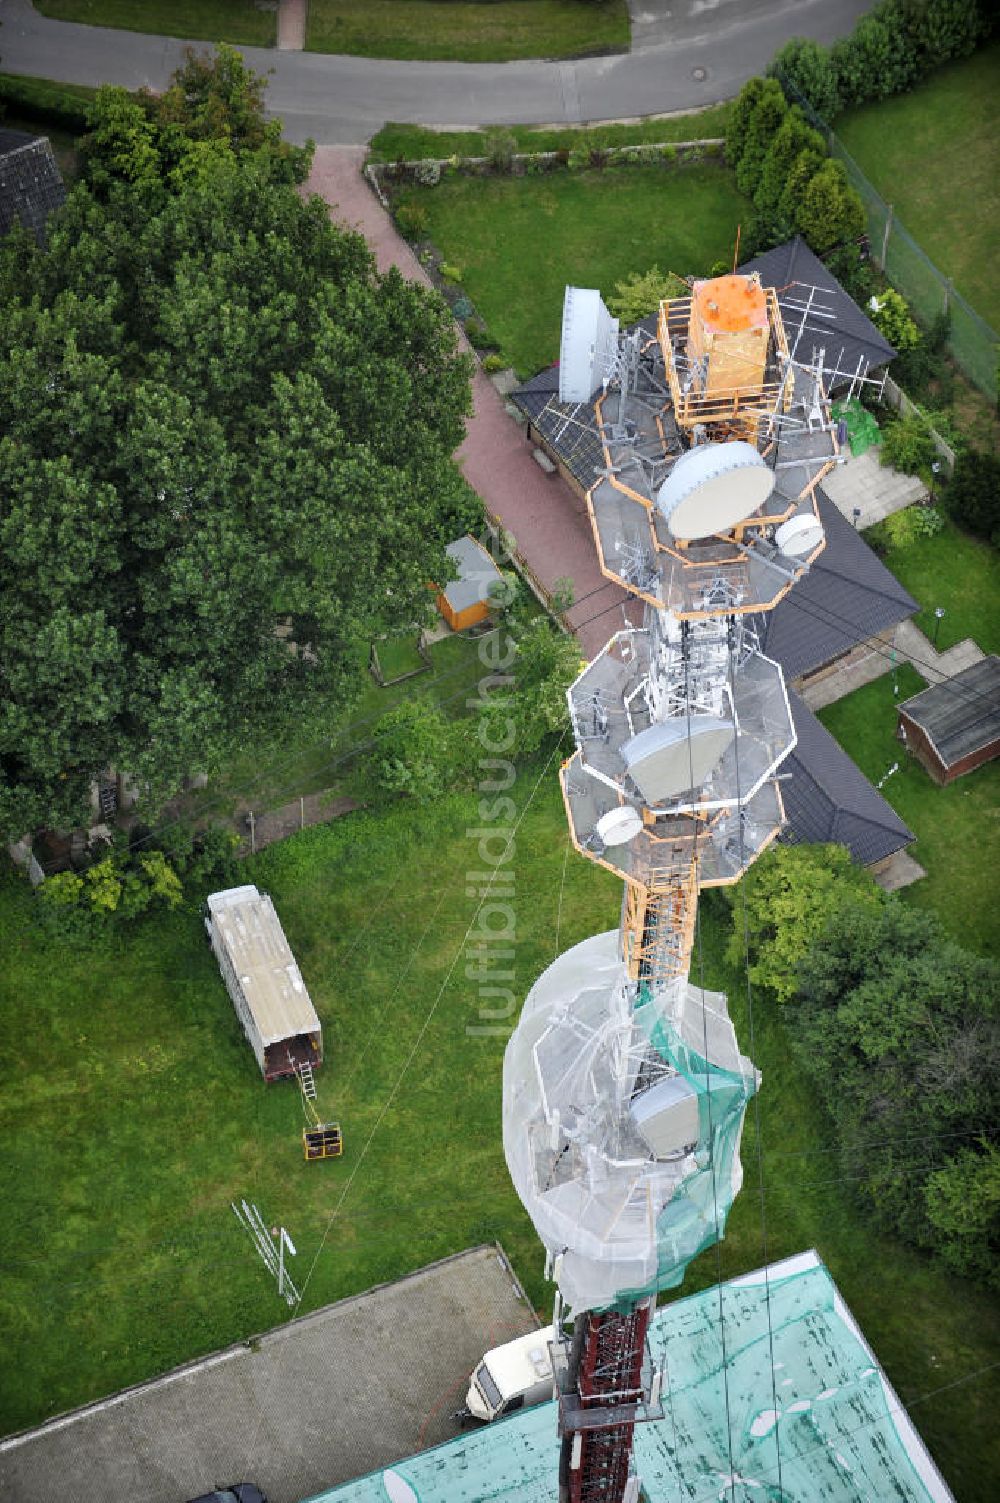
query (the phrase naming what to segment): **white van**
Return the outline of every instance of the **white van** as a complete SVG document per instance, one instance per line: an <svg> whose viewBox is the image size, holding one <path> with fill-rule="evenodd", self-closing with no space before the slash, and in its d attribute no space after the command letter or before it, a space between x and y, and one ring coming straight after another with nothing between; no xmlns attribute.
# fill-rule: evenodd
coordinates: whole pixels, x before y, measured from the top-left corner
<svg viewBox="0 0 1000 1503"><path fill-rule="evenodd" d="M517 1410L553 1398L554 1390L550 1345L554 1329L550 1326L532 1332L487 1352L472 1374L466 1398L466 1408L458 1414L461 1419L472 1418L487 1423Z"/></svg>

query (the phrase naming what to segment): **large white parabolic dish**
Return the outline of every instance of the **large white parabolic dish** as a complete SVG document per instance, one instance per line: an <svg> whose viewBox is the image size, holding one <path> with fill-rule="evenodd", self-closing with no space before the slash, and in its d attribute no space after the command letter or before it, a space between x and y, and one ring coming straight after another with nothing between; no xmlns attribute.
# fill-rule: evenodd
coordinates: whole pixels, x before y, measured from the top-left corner
<svg viewBox="0 0 1000 1503"><path fill-rule="evenodd" d="M617 356L619 324L610 314L597 289L566 286L564 296L559 372L559 402L564 403L580 403L588 401L613 373Z"/></svg>
<svg viewBox="0 0 1000 1503"><path fill-rule="evenodd" d="M657 504L673 537L679 540L695 540L727 531L750 516L767 501L774 487L775 477L754 446L740 439L724 443L705 443L694 446L679 457L657 494Z"/></svg>

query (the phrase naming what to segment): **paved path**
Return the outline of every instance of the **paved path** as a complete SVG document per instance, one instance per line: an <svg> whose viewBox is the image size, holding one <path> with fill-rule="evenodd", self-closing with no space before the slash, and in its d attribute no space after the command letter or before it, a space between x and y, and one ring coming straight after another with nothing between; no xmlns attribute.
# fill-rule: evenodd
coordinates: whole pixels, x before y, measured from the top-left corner
<svg viewBox="0 0 1000 1503"><path fill-rule="evenodd" d="M364 142L388 120L447 125L584 122L694 109L732 96L750 75L760 71L790 34L807 35L826 43L849 31L870 0L679 0L662 8L659 31L630 54L560 63L537 61L503 64L413 63L252 48L241 49L252 68L271 73L267 104L293 141ZM39 16L27 0L0 0L4 70L86 84L108 82L161 89L182 58L183 41L58 21Z"/></svg>
<svg viewBox="0 0 1000 1503"><path fill-rule="evenodd" d="M898 624L891 647L886 646L844 666L801 691L802 697L811 710L816 711L847 696L855 690L889 673L896 662L908 662L931 684L950 678L983 658L984 653L973 640L966 639L939 653L911 619Z"/></svg>
<svg viewBox="0 0 1000 1503"><path fill-rule="evenodd" d="M0 1497L12 1503L137 1503L173 1503L202 1494L212 1486L254 1479L273 1503L292 1503L457 1435L452 1413L463 1402L469 1375L486 1349L537 1328L538 1323L496 1245L474 1249L434 1264L403 1279L276 1326L257 1341L241 1343L0 1443ZM290 1148L298 1131L296 1091L288 1085ZM232 1258L255 1259L248 1240L241 1244L233 1222ZM307 1172L329 1176L334 1198L339 1164L316 1164ZM287 1313L275 1292L274 1319Z"/></svg>
<svg viewBox="0 0 1000 1503"><path fill-rule="evenodd" d="M279 51L302 51L305 45L307 10L307 0L279 0L277 23L277 47Z"/></svg>
<svg viewBox="0 0 1000 1503"><path fill-rule="evenodd" d="M473 381L474 413L467 423L467 436L457 455L465 476L503 528L514 537L520 559L545 593L551 594L558 579L571 578L577 602L565 615L587 655L592 657L622 623L621 607L630 597L600 575L591 527L582 501L560 476L545 476L533 460L521 427L507 414L503 398L478 366ZM306 190L320 194L338 222L360 230L370 244L380 270L396 264L408 278L431 285L422 267L360 174L364 153L363 147L318 147Z"/></svg>
<svg viewBox="0 0 1000 1503"><path fill-rule="evenodd" d="M876 447L859 456L850 458L822 481L823 491L847 519L863 529L916 502L923 502L927 497L927 489L920 479L881 465ZM860 510L861 516L855 520L853 514L855 508Z"/></svg>

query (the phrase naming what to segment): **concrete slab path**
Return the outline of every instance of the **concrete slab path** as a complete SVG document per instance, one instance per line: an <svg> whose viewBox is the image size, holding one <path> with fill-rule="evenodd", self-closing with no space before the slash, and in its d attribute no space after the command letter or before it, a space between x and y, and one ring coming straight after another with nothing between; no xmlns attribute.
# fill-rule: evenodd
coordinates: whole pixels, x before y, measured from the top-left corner
<svg viewBox="0 0 1000 1503"><path fill-rule="evenodd" d="M801 691L805 703L815 712L892 671L895 663L908 662L930 684L951 678L986 656L974 641L966 639L939 653L911 619L897 625L891 645L879 648L837 670Z"/></svg>
<svg viewBox="0 0 1000 1503"><path fill-rule="evenodd" d="M849 32L871 0L677 0L662 38L631 53L561 62L531 61L502 64L441 63L385 60L246 47L240 49L251 68L269 74L268 107L292 141L363 143L388 120L460 126L524 123L578 123L694 109L733 96L750 76L759 73L792 32L828 43ZM2 52L5 71L92 85L107 83L162 89L182 58L184 41L40 17L28 0L2 0Z"/></svg>
<svg viewBox="0 0 1000 1503"><path fill-rule="evenodd" d="M307 11L307 0L279 0L277 20L277 47L279 51L302 51L305 46Z"/></svg>
<svg viewBox="0 0 1000 1503"><path fill-rule="evenodd" d="M487 1349L538 1327L538 1321L495 1244L460 1253L392 1283L276 1326L270 1331L0 1443L0 1496L14 1503L65 1503L70 1498L100 1503L175 1503L239 1481L256 1481L272 1503L293 1503L457 1435L452 1413L463 1404L469 1374ZM275 1316L285 1308L274 1293ZM247 1242L245 1257L256 1257Z"/></svg>
<svg viewBox="0 0 1000 1503"><path fill-rule="evenodd" d="M592 657L622 623L622 608L630 597L600 574L592 532L583 501L560 476L546 476L532 459L532 449L519 425L506 412L504 399L477 365L473 383L473 414L466 424L466 438L457 455L464 474L499 525L514 537L518 559L546 595L552 595L558 580L572 580L575 602L565 617L587 655ZM365 151L349 147L318 147L305 189L322 196L335 220L360 231L369 242L381 271L396 264L406 277L431 285L425 272L360 173Z"/></svg>
<svg viewBox="0 0 1000 1503"><path fill-rule="evenodd" d="M877 448L856 457L852 457L832 471L822 482L823 491L846 518L863 529L914 503L921 503L927 499L927 488L918 477L906 475L881 465ZM860 516L854 519L854 508L860 509Z"/></svg>

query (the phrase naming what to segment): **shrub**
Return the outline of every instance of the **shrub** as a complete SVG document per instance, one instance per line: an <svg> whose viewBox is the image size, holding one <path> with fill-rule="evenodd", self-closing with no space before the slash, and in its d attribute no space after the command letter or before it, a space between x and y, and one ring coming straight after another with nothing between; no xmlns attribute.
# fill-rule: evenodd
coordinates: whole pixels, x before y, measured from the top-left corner
<svg viewBox="0 0 1000 1503"><path fill-rule="evenodd" d="M441 174L441 165L434 159L425 159L418 162L414 169L415 180L423 187L434 187L440 182Z"/></svg>
<svg viewBox="0 0 1000 1503"><path fill-rule="evenodd" d="M479 349L489 345L491 341L486 325L480 318L465 314L465 335L474 348ZM457 312L457 303L455 309Z"/></svg>
<svg viewBox="0 0 1000 1503"><path fill-rule="evenodd" d="M465 295L461 295L455 299L452 305L452 312L454 317L463 321L470 318L474 310L474 306L469 298Z"/></svg>
<svg viewBox="0 0 1000 1503"><path fill-rule="evenodd" d="M579 171L589 167L591 160L591 154L589 148L583 147L578 147L570 150L567 160L567 165L570 171Z"/></svg>
<svg viewBox="0 0 1000 1503"><path fill-rule="evenodd" d="M923 539L937 534L944 527L944 517L936 508L911 505L892 514L882 522L883 535L886 543L893 548L906 548Z"/></svg>
<svg viewBox="0 0 1000 1503"><path fill-rule="evenodd" d="M725 154L728 165L734 169L741 160L752 116L765 88L765 78L755 77L748 80L732 105L728 116L725 139Z"/></svg>
<svg viewBox="0 0 1000 1503"><path fill-rule="evenodd" d="M421 698L402 702L380 719L375 728L370 765L376 787L391 795L412 797L420 803L439 797L462 779L468 768L467 737L434 706Z"/></svg>
<svg viewBox="0 0 1000 1503"><path fill-rule="evenodd" d="M973 1148L963 1148L927 1178L923 1189L927 1218L936 1233L935 1243L937 1255L952 1272L996 1287L1000 1286L1000 1149L984 1138Z"/></svg>
<svg viewBox="0 0 1000 1503"><path fill-rule="evenodd" d="M607 304L610 311L624 325L630 325L656 311L661 301L666 298L686 295L688 288L674 274L661 272L658 267L654 266L644 273L637 272L615 284L615 292L608 297Z"/></svg>
<svg viewBox="0 0 1000 1503"><path fill-rule="evenodd" d="M739 161L735 164L736 182L740 191L752 196L757 188L766 155L772 141L783 123L789 108L780 84L774 78L764 81L760 96L749 118Z"/></svg>
<svg viewBox="0 0 1000 1503"><path fill-rule="evenodd" d="M767 148L754 194L754 202L761 212L777 212L788 178L789 171L802 152L808 150L820 157L825 155L826 147L823 137L807 123L798 107L792 106Z"/></svg>
<svg viewBox="0 0 1000 1503"><path fill-rule="evenodd" d="M890 286L882 292L872 295L868 305L872 321L887 340L901 353L914 348L920 341L920 331L910 312L909 306L903 296Z"/></svg>
<svg viewBox="0 0 1000 1503"><path fill-rule="evenodd" d="M823 252L843 242L860 238L865 228L864 207L856 190L849 184L844 166L839 160L827 159L806 184L796 216L796 226L814 251Z"/></svg>
<svg viewBox="0 0 1000 1503"><path fill-rule="evenodd" d="M672 167L676 166L679 160L679 154L677 148L671 145L665 145L658 149L659 160L668 167Z"/></svg>
<svg viewBox="0 0 1000 1503"><path fill-rule="evenodd" d="M970 450L957 457L953 476L946 490L946 503L955 520L978 536L992 540L995 545L1000 546L1000 458L994 455Z"/></svg>
<svg viewBox="0 0 1000 1503"><path fill-rule="evenodd" d="M453 283L460 283L462 279L462 273L461 269L453 264L442 262L439 267L440 274L444 280Z"/></svg>
<svg viewBox="0 0 1000 1503"><path fill-rule="evenodd" d="M837 74L828 49L815 41L796 37L789 40L778 52L766 71L790 86L792 103L800 97L825 121L832 121L840 111L841 102Z"/></svg>
<svg viewBox="0 0 1000 1503"><path fill-rule="evenodd" d="M425 205L414 200L406 200L398 205L393 212L397 227L402 235L409 240L417 240L426 233L428 221L428 213Z"/></svg>
<svg viewBox="0 0 1000 1503"><path fill-rule="evenodd" d="M509 174L512 170L517 141L510 131L498 129L487 133L484 143L484 154L493 170L500 174Z"/></svg>
<svg viewBox="0 0 1000 1503"><path fill-rule="evenodd" d="M499 354L493 353L487 355L482 362L484 371L488 373L494 373L506 369L508 363L503 356Z"/></svg>
<svg viewBox="0 0 1000 1503"><path fill-rule="evenodd" d="M928 470L936 458L936 449L923 418L917 414L911 414L884 427L880 455L880 463L904 473L915 475Z"/></svg>

